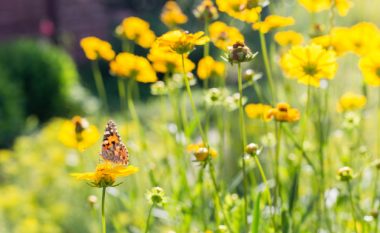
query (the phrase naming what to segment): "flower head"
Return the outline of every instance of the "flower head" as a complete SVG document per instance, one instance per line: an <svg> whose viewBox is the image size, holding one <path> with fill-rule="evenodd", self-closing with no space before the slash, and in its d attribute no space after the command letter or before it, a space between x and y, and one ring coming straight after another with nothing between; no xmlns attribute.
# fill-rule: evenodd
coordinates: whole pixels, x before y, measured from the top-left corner
<svg viewBox="0 0 380 233"><path fill-rule="evenodd" d="M112 49L111 44L96 37L86 37L81 39L80 44L86 56L89 60L96 60L100 58L109 61L113 59L115 55L115 53Z"/></svg>
<svg viewBox="0 0 380 233"><path fill-rule="evenodd" d="M353 4L351 0L334 0L335 2L335 7L337 10L339 15L342 16L346 16L349 10L352 6Z"/></svg>
<svg viewBox="0 0 380 233"><path fill-rule="evenodd" d="M225 63L217 61L216 61L210 56L206 56L199 61L197 71L198 77L203 80L207 79L213 76L222 77L225 75Z"/></svg>
<svg viewBox="0 0 380 233"><path fill-rule="evenodd" d="M166 26L170 28L174 28L178 25L186 23L188 19L186 15L184 14L183 13L181 9L175 1L170 0L168 1L167 1L162 10L162 12L160 18L161 20Z"/></svg>
<svg viewBox="0 0 380 233"><path fill-rule="evenodd" d="M223 22L219 21L217 21L211 24L210 24L209 28L210 38L216 47L222 50L226 50L228 46L232 46L236 41L244 41L244 37L237 28L230 26L229 26Z"/></svg>
<svg viewBox="0 0 380 233"><path fill-rule="evenodd" d="M167 198L164 191L161 187L153 187L151 190L147 191L146 196L146 197L148 201L151 205L163 206L166 202L167 204Z"/></svg>
<svg viewBox="0 0 380 233"><path fill-rule="evenodd" d="M340 112L351 111L355 110L359 110L364 107L367 101L366 97L362 95L353 93L352 92L348 92L341 96L337 105L337 111Z"/></svg>
<svg viewBox="0 0 380 233"><path fill-rule="evenodd" d="M223 12L227 13L228 15L232 17L248 23L253 23L257 21L258 21L262 8L258 3L255 4L256 1L248 0L216 0L217 5L220 11Z"/></svg>
<svg viewBox="0 0 380 233"><path fill-rule="evenodd" d="M314 13L314 12L318 12L329 9L331 4L330 0L298 0L299 3L308 11Z"/></svg>
<svg viewBox="0 0 380 233"><path fill-rule="evenodd" d="M214 149L210 147L206 147L204 143L199 143L195 144L192 144L188 145L187 150L188 152L193 154L196 158L196 160L200 162L204 161L209 158L216 158L218 155L217 151Z"/></svg>
<svg viewBox="0 0 380 233"><path fill-rule="evenodd" d="M147 59L130 53L123 52L118 54L115 58L115 60L111 61L110 66L110 71L113 75L124 78L134 78L139 82L148 83L157 81L157 76L151 65Z"/></svg>
<svg viewBox="0 0 380 233"><path fill-rule="evenodd" d="M205 101L208 106L218 106L223 104L226 96L226 90L221 89L217 88L210 88L207 92L205 96Z"/></svg>
<svg viewBox="0 0 380 233"><path fill-rule="evenodd" d="M237 42L230 46L229 46L226 54L225 55L224 59L232 64L237 63L248 62L252 60L257 54L258 53L253 54L250 49L250 48L246 46L243 42Z"/></svg>
<svg viewBox="0 0 380 233"><path fill-rule="evenodd" d="M341 181L350 181L353 177L353 172L352 168L346 166L341 168L340 168L337 173L337 178Z"/></svg>
<svg viewBox="0 0 380 233"><path fill-rule="evenodd" d="M352 45L350 45L350 30L349 28L341 27L334 27L330 32L330 33L326 35L322 35L315 37L312 39L312 43L314 43L320 45L326 49L331 49L331 48L335 51L338 56L342 55L349 51L352 47Z"/></svg>
<svg viewBox="0 0 380 233"><path fill-rule="evenodd" d="M188 32L179 30L174 30L176 31L170 31L166 33L160 37L158 39L159 46L166 47L168 47L174 51L179 54L185 54L189 53L194 50L196 45L203 45L209 41L209 38L206 36L204 36L204 32L201 31L193 34Z"/></svg>
<svg viewBox="0 0 380 233"><path fill-rule="evenodd" d="M217 9L214 4L211 0L203 0L194 10L193 12L195 17L197 18L210 19L214 19L214 20L218 18L218 13Z"/></svg>
<svg viewBox="0 0 380 233"><path fill-rule="evenodd" d="M281 59L280 64L284 72L291 78L297 79L301 83L318 87L320 86L320 79L333 79L337 70L337 65L335 53L332 51L326 50L318 45L312 44L305 46L295 46L286 53Z"/></svg>
<svg viewBox="0 0 380 233"><path fill-rule="evenodd" d="M266 118L273 118L277 121L282 122L294 122L299 120L300 118L300 113L297 109L293 108L291 108L289 104L285 103L278 103L276 107L271 109L267 114Z"/></svg>
<svg viewBox="0 0 380 233"><path fill-rule="evenodd" d="M151 94L154 95L166 95L168 91L168 89L165 83L166 82L160 81L156 81L158 82L153 83L150 88L151 90Z"/></svg>
<svg viewBox="0 0 380 233"><path fill-rule="evenodd" d="M259 148L257 144L253 143L249 143L245 148L245 152L250 155L254 156L258 154L258 152Z"/></svg>
<svg viewBox="0 0 380 233"><path fill-rule="evenodd" d="M371 86L376 86L376 87L380 86L380 50L371 53L361 58L359 62L359 67L364 77L364 82Z"/></svg>
<svg viewBox="0 0 380 233"><path fill-rule="evenodd" d="M375 50L379 49L380 41L380 33L379 29L375 24L367 22L361 22L357 24L352 26L349 31L349 35L348 40L350 47L349 47L351 51L352 51L356 54L362 56L372 52Z"/></svg>
<svg viewBox="0 0 380 233"><path fill-rule="evenodd" d="M271 119L271 117L269 117L269 112L272 110L272 106L258 103L260 104L247 104L245 108L245 111L248 117L250 118L257 119L261 119L265 121L270 121Z"/></svg>
<svg viewBox="0 0 380 233"><path fill-rule="evenodd" d="M264 21L260 22L254 23L252 27L254 30L258 30L262 33L266 33L273 29L283 27L289 26L294 24L295 22L294 18L292 17L286 17L275 15L269 15L271 16L267 16Z"/></svg>
<svg viewBox="0 0 380 233"><path fill-rule="evenodd" d="M150 28L150 27L149 23L137 17L129 17L124 19L120 25L116 28L116 34L121 37L133 41L137 44L144 48L148 48L151 46L155 39L155 34Z"/></svg>
<svg viewBox="0 0 380 233"><path fill-rule="evenodd" d="M130 165L128 166L113 164L109 162L103 162L105 163L98 164L95 172L79 173L75 173L71 175L73 176L79 180L86 180L91 182L89 183L95 187L107 187L114 186L115 182L118 177L125 177L135 173L139 170L135 167Z"/></svg>
<svg viewBox="0 0 380 233"><path fill-rule="evenodd" d="M59 132L59 139L65 146L69 147L74 148L80 151L84 151L87 148L96 143L100 136L98 130L94 125L90 125L86 119L79 116L74 116L71 120L67 120L63 122L62 126Z"/></svg>
<svg viewBox="0 0 380 233"><path fill-rule="evenodd" d="M284 46L293 46L302 44L304 40L303 36L301 34L294 31L288 30L290 31L285 31L277 32L274 37L274 39L279 45Z"/></svg>

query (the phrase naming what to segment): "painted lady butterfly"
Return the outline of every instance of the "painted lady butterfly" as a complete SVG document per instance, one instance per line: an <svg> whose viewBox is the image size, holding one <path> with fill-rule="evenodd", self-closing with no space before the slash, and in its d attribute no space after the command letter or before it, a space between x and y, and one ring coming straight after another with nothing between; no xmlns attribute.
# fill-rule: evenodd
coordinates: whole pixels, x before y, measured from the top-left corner
<svg viewBox="0 0 380 233"><path fill-rule="evenodd" d="M103 139L101 156L102 156L104 160L109 161L110 161L117 164L128 165L128 151L126 147L121 141L120 135L119 135L117 131L116 124L111 120L110 119L107 123L104 134Z"/></svg>

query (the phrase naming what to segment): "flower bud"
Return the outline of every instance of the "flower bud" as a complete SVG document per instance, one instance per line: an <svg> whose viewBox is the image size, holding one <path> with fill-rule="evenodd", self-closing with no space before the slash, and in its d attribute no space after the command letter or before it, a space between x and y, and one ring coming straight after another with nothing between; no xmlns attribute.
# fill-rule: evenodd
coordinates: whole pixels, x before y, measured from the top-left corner
<svg viewBox="0 0 380 233"><path fill-rule="evenodd" d="M89 203L91 208L95 207L94 206L97 202L97 197L94 195L90 195L88 198L88 203Z"/></svg>
<svg viewBox="0 0 380 233"><path fill-rule="evenodd" d="M231 46L230 45L227 49L227 52L224 57L224 59L232 64L237 63L247 62L253 60L253 59L257 54L258 53L253 54L250 49L250 48L245 45L244 43L240 42L236 42L236 43Z"/></svg>
<svg viewBox="0 0 380 233"><path fill-rule="evenodd" d="M167 203L167 198L164 191L161 187L154 187L146 193L146 197L149 203L153 205L162 206L166 203Z"/></svg>
<svg viewBox="0 0 380 233"><path fill-rule="evenodd" d="M158 81L154 83L151 86L151 94L154 95L166 95L167 93L167 88L164 82L162 81Z"/></svg>
<svg viewBox="0 0 380 233"><path fill-rule="evenodd" d="M193 13L196 18L201 19L214 19L214 20L218 18L218 13L217 9L211 0L203 0L201 4L200 4L194 9Z"/></svg>
<svg viewBox="0 0 380 233"><path fill-rule="evenodd" d="M253 156L257 155L258 149L259 149L257 144L253 143L249 143L245 148L246 153Z"/></svg>
<svg viewBox="0 0 380 233"><path fill-rule="evenodd" d="M353 170L349 167L345 166L347 167L343 167L338 170L338 179L341 181L350 181L353 177Z"/></svg>

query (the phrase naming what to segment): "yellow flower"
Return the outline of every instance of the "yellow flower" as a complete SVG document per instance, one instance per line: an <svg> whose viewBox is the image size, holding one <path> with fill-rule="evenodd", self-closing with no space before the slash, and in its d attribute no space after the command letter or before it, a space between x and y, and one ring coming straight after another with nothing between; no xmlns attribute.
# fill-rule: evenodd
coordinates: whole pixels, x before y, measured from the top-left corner
<svg viewBox="0 0 380 233"><path fill-rule="evenodd" d="M294 122L299 120L300 118L300 113L297 109L291 108L289 104L285 103L278 103L276 107L277 108L272 108L268 113L266 117L269 118L273 118L277 121L282 122Z"/></svg>
<svg viewBox="0 0 380 233"><path fill-rule="evenodd" d="M205 161L208 157L209 155L211 158L215 158L219 155L218 154L216 150L210 147L208 149L202 142L200 143L192 144L188 145L187 150L190 153L194 154L194 157L195 155L197 161Z"/></svg>
<svg viewBox="0 0 380 233"><path fill-rule="evenodd" d="M304 39L302 35L301 34L291 30L287 31L277 32L274 37L275 40L279 45L284 46L290 46L299 45L303 43Z"/></svg>
<svg viewBox="0 0 380 233"><path fill-rule="evenodd" d="M218 13L217 9L214 4L212 0L203 0L194 10L193 12L196 18L201 18L214 19L214 20L218 18Z"/></svg>
<svg viewBox="0 0 380 233"><path fill-rule="evenodd" d="M199 61L197 71L198 77L203 80L207 79L213 76L223 77L225 73L225 64L222 62L215 61L211 56L206 56Z"/></svg>
<svg viewBox="0 0 380 233"><path fill-rule="evenodd" d="M349 38L348 38L350 45L350 49L355 53L359 55L365 55L374 50L375 49L377 49L380 43L380 34L379 30L375 24L367 22L361 22L351 27L351 28L349 32Z"/></svg>
<svg viewBox="0 0 380 233"><path fill-rule="evenodd" d="M118 177L125 177L133 174L137 172L139 169L133 166L129 165L130 166L118 165L107 162L103 162L105 163L98 164L95 172L79 173L70 174L79 180L85 180L90 181L93 186L96 187L106 187L113 186L115 182Z"/></svg>
<svg viewBox="0 0 380 233"><path fill-rule="evenodd" d="M297 79L301 83L318 87L320 86L320 79L333 79L337 70L337 65L335 52L328 50L323 49L321 46L313 44L305 46L295 46L290 49L286 54L284 54L280 61L280 64L284 72L291 78Z"/></svg>
<svg viewBox="0 0 380 233"><path fill-rule="evenodd" d="M298 0L298 1L307 11L312 12L318 12L329 9L331 5L331 0Z"/></svg>
<svg viewBox="0 0 380 233"><path fill-rule="evenodd" d="M335 6L337 10L339 15L342 16L346 16L349 10L352 6L353 4L351 0L334 0L335 1ZM334 1L332 0L330 0L332 1Z"/></svg>
<svg viewBox="0 0 380 233"><path fill-rule="evenodd" d="M121 25L117 26L116 33L120 36L129 40L133 41L137 44L144 48L149 48L155 40L156 37L154 32L151 29L150 31L150 27L149 23L137 17L128 17L122 21Z"/></svg>
<svg viewBox="0 0 380 233"><path fill-rule="evenodd" d="M371 86L376 86L376 87L380 86L380 50L377 50L361 58L359 62L359 67L364 77L364 82Z"/></svg>
<svg viewBox="0 0 380 233"><path fill-rule="evenodd" d="M269 117L269 111L273 108L269 105L267 105L259 103L260 104L247 104L245 108L245 111L248 117L250 118L257 119L259 118L265 121L267 121L271 120L271 117Z"/></svg>
<svg viewBox="0 0 380 233"><path fill-rule="evenodd" d="M332 48L335 51L338 56L340 56L344 54L349 51L351 47L349 37L350 39L350 30L349 28L341 27L336 27L331 30L330 34L326 35L319 36L312 39L312 43L314 43L320 45L326 49Z"/></svg>
<svg viewBox="0 0 380 233"><path fill-rule="evenodd" d="M228 46L232 46L236 41L244 41L244 36L240 33L238 29L234 27L226 25L225 23L220 21L217 21L211 24L210 24L209 28L210 38L216 47L222 50L227 50Z"/></svg>
<svg viewBox="0 0 380 233"><path fill-rule="evenodd" d="M163 23L170 28L173 28L180 24L182 24L186 23L188 19L186 15L184 14L183 13L177 3L174 1L168 0L170 1L167 1L163 8L160 18Z"/></svg>
<svg viewBox="0 0 380 233"><path fill-rule="evenodd" d="M85 53L86 57L90 60L95 60L99 58L101 58L107 61L109 61L113 59L115 55L115 53L112 49L111 45L107 42L100 39L96 37L86 37L81 39L80 44Z"/></svg>
<svg viewBox="0 0 380 233"><path fill-rule="evenodd" d="M179 30L173 30L175 31L170 31L166 33L157 39L159 46L172 48L171 49L174 51L179 54L185 54L190 52L195 49L196 44L197 45L202 45L208 42L209 40L210 39L206 36L202 36L205 34L201 31L194 34Z"/></svg>
<svg viewBox="0 0 380 233"><path fill-rule="evenodd" d="M358 110L364 107L367 101L365 96L359 94L351 93L353 92L348 92L341 96L337 105L337 111L340 112L356 110Z"/></svg>
<svg viewBox="0 0 380 233"><path fill-rule="evenodd" d="M72 148L82 151L96 143L100 136L98 130L94 125L90 125L87 120L79 116L75 116L70 120L65 120L62 125L58 135L58 139L66 146Z"/></svg>
<svg viewBox="0 0 380 233"><path fill-rule="evenodd" d="M264 21L255 23L251 26L254 30L258 30L262 33L266 33L273 29L281 27L284 27L292 25L296 22L295 21L293 17L286 17L275 15L269 15L271 16L267 16Z"/></svg>
<svg viewBox="0 0 380 233"><path fill-rule="evenodd" d="M115 60L111 61L110 66L110 72L114 75L119 77L128 78L135 78L139 82L148 83L157 81L157 77L155 72L148 60L146 58L134 55L134 54L122 52L118 54L115 58Z"/></svg>
<svg viewBox="0 0 380 233"><path fill-rule="evenodd" d="M227 13L228 15L232 17L248 23L253 23L257 21L258 21L262 8L259 6L255 4L251 4L252 1L248 0L216 0L217 5L220 11L223 12Z"/></svg>
<svg viewBox="0 0 380 233"><path fill-rule="evenodd" d="M155 72L165 73L169 72L170 73L178 73L183 72L182 66L181 55L173 51L168 47L163 47L159 46L159 42L158 44L157 42L153 44L147 57L152 63L153 68L157 71ZM189 59L186 56L184 61L185 65L185 72L190 72L195 68L195 64Z"/></svg>

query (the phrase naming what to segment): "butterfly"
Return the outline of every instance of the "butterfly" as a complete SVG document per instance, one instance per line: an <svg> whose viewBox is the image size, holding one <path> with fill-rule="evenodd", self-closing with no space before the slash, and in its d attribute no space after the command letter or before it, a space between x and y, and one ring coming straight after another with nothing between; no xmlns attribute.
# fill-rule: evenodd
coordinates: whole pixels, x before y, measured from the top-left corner
<svg viewBox="0 0 380 233"><path fill-rule="evenodd" d="M120 135L118 134L116 124L111 120L110 119L107 123L103 138L101 155L105 161L110 161L117 164L128 165L128 157L129 155L128 151L126 147L121 141Z"/></svg>

